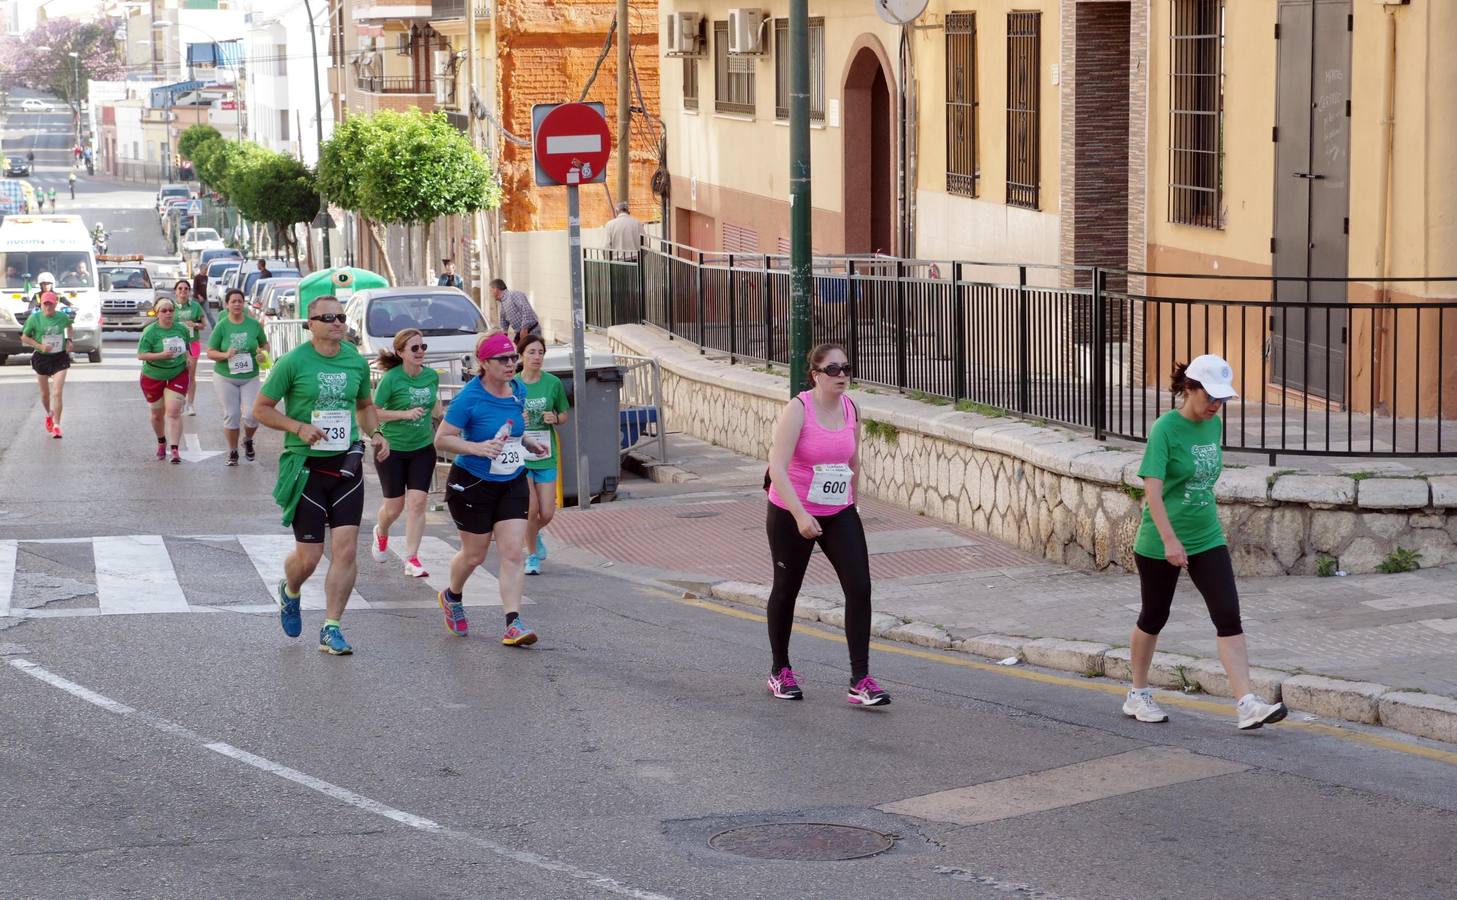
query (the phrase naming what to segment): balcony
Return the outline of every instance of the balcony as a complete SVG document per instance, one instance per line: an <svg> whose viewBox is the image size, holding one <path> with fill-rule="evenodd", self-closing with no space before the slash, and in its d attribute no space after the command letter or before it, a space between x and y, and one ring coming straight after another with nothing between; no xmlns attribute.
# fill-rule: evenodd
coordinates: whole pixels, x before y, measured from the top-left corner
<svg viewBox="0 0 1457 900"><path fill-rule="evenodd" d="M352 9L352 19L357 22L365 22L391 20L428 19L432 17L432 7L430 2L411 2L411 0L358 0Z"/></svg>
<svg viewBox="0 0 1457 900"><path fill-rule="evenodd" d="M362 91L375 94L417 94L434 95L434 79L420 79L410 75L398 76L385 76L359 75L356 79L356 87Z"/></svg>
<svg viewBox="0 0 1457 900"><path fill-rule="evenodd" d="M432 9L431 18L436 20L451 19L464 19L467 14L467 4L473 2L475 16L478 20L490 18L491 4L488 0L434 0L431 5Z"/></svg>

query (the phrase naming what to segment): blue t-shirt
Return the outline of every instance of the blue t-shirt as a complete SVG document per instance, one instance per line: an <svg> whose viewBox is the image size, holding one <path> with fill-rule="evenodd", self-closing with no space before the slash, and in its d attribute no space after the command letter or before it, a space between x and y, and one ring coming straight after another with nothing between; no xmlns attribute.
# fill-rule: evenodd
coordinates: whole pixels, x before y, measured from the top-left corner
<svg viewBox="0 0 1457 900"><path fill-rule="evenodd" d="M520 438L525 432L525 386L515 381L511 382L512 395L508 398L500 398L487 393L480 378L475 378L449 403L444 416L445 421L461 429L462 435L468 441L483 442L495 439L509 421L511 436ZM488 457L458 454L455 463L480 479L498 482L512 481L526 471L524 467L509 475L496 475L491 473L492 460Z"/></svg>

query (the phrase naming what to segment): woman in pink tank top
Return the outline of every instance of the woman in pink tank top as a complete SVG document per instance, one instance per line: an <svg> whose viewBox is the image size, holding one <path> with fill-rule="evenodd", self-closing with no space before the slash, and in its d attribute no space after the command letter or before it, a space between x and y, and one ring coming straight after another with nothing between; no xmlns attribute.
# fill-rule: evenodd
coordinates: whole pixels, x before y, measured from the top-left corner
<svg viewBox="0 0 1457 900"><path fill-rule="evenodd" d="M768 687L775 698L800 700L804 694L787 656L794 608L814 546L818 544L836 571L845 597L845 629L852 673L847 701L860 706L888 705L890 697L867 672L871 605L871 583L864 529L855 506L859 475L860 423L858 409L847 394L851 373L846 352L839 344L820 344L808 355L812 388L789 401L777 422L768 466L769 485L767 531L775 575L767 611L772 660Z"/></svg>

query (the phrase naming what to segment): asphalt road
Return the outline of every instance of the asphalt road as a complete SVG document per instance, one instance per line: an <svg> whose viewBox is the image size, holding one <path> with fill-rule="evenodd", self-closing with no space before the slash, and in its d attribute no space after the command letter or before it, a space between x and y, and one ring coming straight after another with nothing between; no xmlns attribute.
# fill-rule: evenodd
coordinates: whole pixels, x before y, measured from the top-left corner
<svg viewBox="0 0 1457 900"><path fill-rule="evenodd" d="M195 462L158 466L126 338L114 338L103 364L72 367L64 441L47 438L25 358L0 369L0 579L13 568L7 604L23 613L0 618L0 893L7 897L926 897L1451 897L1457 894L1457 751L1361 728L1321 730L1298 722L1239 734L1225 708L1177 704L1169 725L1139 725L1120 715L1115 685L891 645L872 649L872 670L896 699L880 711L847 706L845 647L835 632L805 628L791 648L809 697L801 704L772 700L763 688L768 656L763 623L754 613L706 603L557 554L529 584L526 615L543 639L529 650L498 645L499 609L471 605L472 637L447 635L429 587L361 556L360 598L343 623L357 653L336 659L313 649L322 611L305 609L305 636L288 640L268 610L270 581L258 565L260 541L284 535L269 495L280 440L264 435L259 463L223 468L217 410L207 384L185 429L196 437ZM779 821L858 825L896 838L887 853L840 862L753 860L711 848L708 839L731 828ZM161 246L144 189L97 184L105 221L136 229L117 251L153 253ZM176 613L102 614L117 585L175 586L186 601ZM668 488L625 481L621 503L658 502ZM115 537L160 535L119 556ZM454 540L439 514L432 514L431 537Z"/></svg>

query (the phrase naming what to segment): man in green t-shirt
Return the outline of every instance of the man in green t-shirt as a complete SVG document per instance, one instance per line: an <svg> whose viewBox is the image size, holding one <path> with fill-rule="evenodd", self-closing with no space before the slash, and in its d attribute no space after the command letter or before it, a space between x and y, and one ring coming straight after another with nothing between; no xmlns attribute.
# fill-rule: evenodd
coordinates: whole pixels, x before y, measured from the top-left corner
<svg viewBox="0 0 1457 900"><path fill-rule="evenodd" d="M69 315L58 311L58 296L52 291L46 290L40 297L40 310L27 317L22 334L22 343L32 349L31 365L36 374L42 406L45 411L45 428L53 438L61 438L62 399L64 384L71 361L73 319Z"/></svg>
<svg viewBox="0 0 1457 900"><path fill-rule="evenodd" d="M180 464L179 445L182 428L180 420L189 380L187 368L187 344L190 338L190 331L176 321L176 307L172 300L162 299L154 307L156 321L145 328L138 342L137 358L143 362L140 383L142 392L150 407L151 423L157 439L157 460L165 461L170 446L171 464Z"/></svg>
<svg viewBox="0 0 1457 900"><path fill-rule="evenodd" d="M369 366L352 343L345 342L345 316L337 299L329 296L314 299L307 323L311 339L277 360L254 405L254 418L267 427L286 432L275 497L284 511L284 523L293 526L296 544L284 565L284 577L278 584L280 620L286 635L296 638L302 630L300 603L302 588L323 557L325 530L330 532L331 566L325 583L326 617L319 639L320 651L338 655L353 652L339 626L357 575L357 537L363 510L362 466L365 447L359 439L360 425L369 436L377 459L388 458L390 447L380 428L371 393Z"/></svg>

